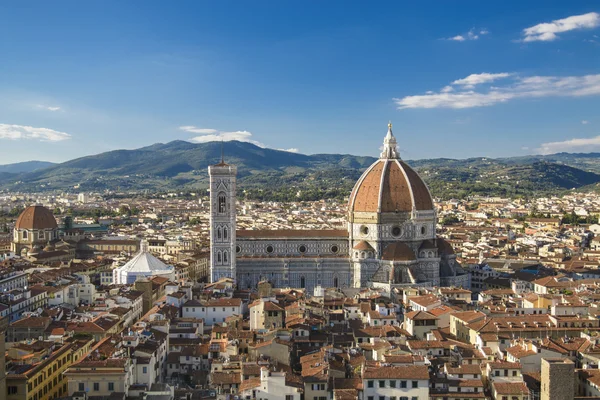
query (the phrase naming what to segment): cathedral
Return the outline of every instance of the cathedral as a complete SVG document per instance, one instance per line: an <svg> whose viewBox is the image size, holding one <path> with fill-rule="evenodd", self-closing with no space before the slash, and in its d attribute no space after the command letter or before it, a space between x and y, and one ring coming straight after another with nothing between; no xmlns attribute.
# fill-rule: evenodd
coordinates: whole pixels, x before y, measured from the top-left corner
<svg viewBox="0 0 600 400"><path fill-rule="evenodd" d="M389 290L397 286L468 286L468 274L461 268L449 243L436 236L436 213L433 200L426 185L416 172L400 158L395 137L389 124L381 155L362 175L353 188L348 203L347 230L236 230L236 180L237 168L222 161L209 167L210 185L210 231L211 239L210 254L211 278L213 282L225 277L234 278L239 288L253 288L262 280L268 280L276 287L305 288L310 294L317 287L383 287Z"/></svg>

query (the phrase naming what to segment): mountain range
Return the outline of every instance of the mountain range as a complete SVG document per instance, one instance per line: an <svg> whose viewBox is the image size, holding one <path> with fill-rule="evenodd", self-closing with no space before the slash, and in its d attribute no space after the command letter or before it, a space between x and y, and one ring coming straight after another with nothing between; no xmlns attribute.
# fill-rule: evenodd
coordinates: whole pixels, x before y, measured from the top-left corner
<svg viewBox="0 0 600 400"><path fill-rule="evenodd" d="M237 166L239 187L246 196L265 199L290 200L299 198L308 200L332 197L346 197L363 170L377 159L373 157L338 154L321 154L307 155L259 147L251 143L235 141L202 143L198 144L182 141L175 141L164 144L160 143L134 150L117 150L79 158L58 164L36 161L0 166L0 190L16 192L65 191L131 191L202 190L206 188L208 179L207 166L219 162L223 156L226 162ZM572 189L590 190L600 183L600 153L559 153L555 154L492 159L483 157L464 159L441 158L406 161L417 170L428 184L434 196L445 197L462 197L474 194L513 196L540 193L556 193Z"/></svg>

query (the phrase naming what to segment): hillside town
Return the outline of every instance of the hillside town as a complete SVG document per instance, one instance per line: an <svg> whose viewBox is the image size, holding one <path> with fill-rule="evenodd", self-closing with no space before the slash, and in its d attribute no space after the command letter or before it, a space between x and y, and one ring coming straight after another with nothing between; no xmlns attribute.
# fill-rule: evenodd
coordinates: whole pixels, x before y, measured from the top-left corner
<svg viewBox="0 0 600 400"><path fill-rule="evenodd" d="M437 232L451 248L469 280L459 288L421 285L394 287L318 287L311 291L294 287L275 287L266 276L255 288L239 288L233 278L210 279L210 201L193 194L170 193L153 198L111 197L96 193L50 197L46 195L13 195L0 198L6 232L2 237L1 314L5 339L0 372L7 399L232 399L484 399L511 400L593 398L600 396L600 312L599 235L600 196L576 193L565 197L529 199L478 198L436 202ZM344 229L346 206L335 202L293 203L259 203L241 200L237 202L238 229Z"/></svg>

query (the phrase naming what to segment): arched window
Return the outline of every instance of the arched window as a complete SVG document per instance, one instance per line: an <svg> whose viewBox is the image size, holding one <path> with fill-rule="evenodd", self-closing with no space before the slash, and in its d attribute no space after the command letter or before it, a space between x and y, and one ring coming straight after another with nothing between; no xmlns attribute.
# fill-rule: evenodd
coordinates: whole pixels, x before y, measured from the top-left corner
<svg viewBox="0 0 600 400"><path fill-rule="evenodd" d="M228 262L228 253L229 252L225 251L223 253L223 262L226 263Z"/></svg>
<svg viewBox="0 0 600 400"><path fill-rule="evenodd" d="M23 239L27 239L28 237L28 231L23 231Z"/></svg>
<svg viewBox="0 0 600 400"><path fill-rule="evenodd" d="M218 251L217 254L217 262L220 263L222 262L222 255L220 251Z"/></svg>
<svg viewBox="0 0 600 400"><path fill-rule="evenodd" d="M223 192L218 195L218 213L220 213L222 214L226 212L226 196Z"/></svg>
<svg viewBox="0 0 600 400"><path fill-rule="evenodd" d="M333 283L335 288L339 287L338 286L338 278L336 277L334 277Z"/></svg>
<svg viewBox="0 0 600 400"><path fill-rule="evenodd" d="M300 279L300 288L305 288L306 284L305 286L305 278L303 275Z"/></svg>
<svg viewBox="0 0 600 400"><path fill-rule="evenodd" d="M222 232L221 227L218 227L217 230L217 239L221 239L222 237Z"/></svg>
<svg viewBox="0 0 600 400"><path fill-rule="evenodd" d="M44 231L39 231L38 234L38 238L40 239L44 239Z"/></svg>
<svg viewBox="0 0 600 400"><path fill-rule="evenodd" d="M223 230L223 239L227 240L228 238L228 231L227 227L224 227Z"/></svg>

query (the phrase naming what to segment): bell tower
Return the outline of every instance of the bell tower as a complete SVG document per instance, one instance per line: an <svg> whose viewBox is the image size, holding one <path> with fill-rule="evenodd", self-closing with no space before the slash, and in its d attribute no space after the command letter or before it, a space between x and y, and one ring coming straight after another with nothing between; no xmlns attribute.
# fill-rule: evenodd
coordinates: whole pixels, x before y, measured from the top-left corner
<svg viewBox="0 0 600 400"><path fill-rule="evenodd" d="M224 277L236 279L236 197L236 183L237 167L224 163L223 156L221 162L215 165L209 166L210 196L210 266L211 282L215 282Z"/></svg>

